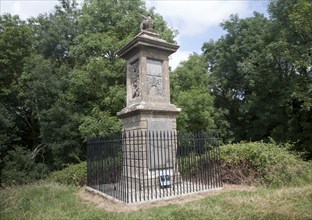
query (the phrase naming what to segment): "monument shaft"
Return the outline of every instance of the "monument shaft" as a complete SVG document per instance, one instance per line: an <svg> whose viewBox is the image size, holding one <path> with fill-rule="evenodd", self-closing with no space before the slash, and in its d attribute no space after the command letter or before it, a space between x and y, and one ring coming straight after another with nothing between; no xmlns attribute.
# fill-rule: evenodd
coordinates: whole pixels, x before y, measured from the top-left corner
<svg viewBox="0 0 312 220"><path fill-rule="evenodd" d="M126 75L127 81L127 106L116 114L122 119L123 131L130 132L134 135L137 132L145 132L147 137L144 141L140 140L140 145L133 142L134 146L142 148L142 156L131 154L131 150L125 149L123 153L124 158L127 158L124 163L123 173L130 177L131 181L137 181L146 179L149 186L155 185L157 181L152 180L156 178L160 178L163 173L170 173L173 175L173 167L176 161L175 156L177 143L173 142L165 142L165 137L157 144L151 143L148 137L156 135L164 135L167 131L171 134L176 132L176 117L180 110L174 105L170 103L169 59L169 55L173 53L178 49L177 45L169 43L159 38L157 34L149 31L142 30L134 39L117 52L119 56L127 61ZM129 167L128 164L140 164L139 168ZM127 148L131 147L130 143L124 143ZM147 184L137 183L142 186Z"/></svg>

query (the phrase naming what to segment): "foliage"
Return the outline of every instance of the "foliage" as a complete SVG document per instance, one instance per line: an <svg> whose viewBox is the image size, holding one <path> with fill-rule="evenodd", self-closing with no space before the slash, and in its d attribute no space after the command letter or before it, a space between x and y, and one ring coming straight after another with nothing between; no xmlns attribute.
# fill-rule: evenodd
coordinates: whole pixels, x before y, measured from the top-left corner
<svg viewBox="0 0 312 220"><path fill-rule="evenodd" d="M23 66L33 50L31 46L32 38L32 34L30 29L24 21L20 20L18 16L4 15L0 17L0 51L1 49L0 59L0 114L0 175L2 169L5 165L4 162L4 158L8 153L10 151L14 150L14 146L24 146L29 144L28 139L24 136L29 135L27 115L23 108L19 106L19 101L18 96L20 92L20 89L18 85L18 79L22 74Z"/></svg>
<svg viewBox="0 0 312 220"><path fill-rule="evenodd" d="M42 161L38 160L40 157L40 150L42 149L37 148L32 152L24 148L20 147L15 147L15 149L8 151L7 155L3 158L4 166L1 175L2 181L1 185L4 186L9 185L13 185L24 184L32 182L45 176L47 172L47 166Z"/></svg>
<svg viewBox="0 0 312 220"><path fill-rule="evenodd" d="M172 201L168 205L160 207L156 207L152 205L150 209L146 209L135 210L130 207L126 207L127 211L122 213L125 209L123 204L119 206L122 210L111 212L106 211L96 206L81 199L78 189L71 186L61 185L54 183L41 182L36 184L17 187L5 188L0 190L0 215L1 219L93 219L312 219L311 206L312 199L311 196L312 189L311 185L300 187L273 189L259 189L241 188L226 192L214 193L198 200L190 202ZM116 208L119 204L112 204Z"/></svg>
<svg viewBox="0 0 312 220"><path fill-rule="evenodd" d="M312 4L301 0L291 1L273 0L269 6L270 19L258 13L254 13L252 18L241 19L236 15L232 15L229 20L220 24L227 33L217 41L211 41L204 44L202 49L213 78L212 85L212 91L215 98L215 108L227 110L226 118L232 130L234 141L247 140L257 141L262 140L268 140L270 137L279 142L292 142L295 150L306 152L306 156L311 158L312 134L311 121L312 117L311 104L312 89L311 84L311 35L311 14L306 13L311 10Z"/></svg>
<svg viewBox="0 0 312 220"><path fill-rule="evenodd" d="M21 177L29 174L29 178L40 178L39 173L43 176L48 172L61 169L86 158L86 140L91 137L108 134L121 130L120 121L115 115L125 104L125 81L124 70L125 62L116 56L116 52L140 31L139 26L143 16L148 14L155 19L155 30L168 41L173 42L175 32L169 28L163 18L153 10L146 10L144 1L136 0L113 1L109 0L86 0L81 8L77 7L77 0L60 0L51 13L41 15L23 22L18 16L4 15L0 16L0 71L0 184L7 177L11 177L6 182L13 182L13 178L19 179L12 163L17 165L17 155L21 154L26 156L35 152L34 167L44 166L45 172L38 172L32 176L27 169L17 169ZM21 152L14 146L21 146ZM20 182L24 182L16 179L15 183ZM28 178L24 178L27 183Z"/></svg>
<svg viewBox="0 0 312 220"><path fill-rule="evenodd" d="M206 62L203 56L196 54L192 54L187 61L181 62L174 72L171 73L171 88L172 100L177 106L182 108L182 112L178 115L177 124L178 129L182 131L207 131L217 129L221 132L220 136L225 137L228 135L227 128L227 124L224 118L224 112L215 108L213 105L214 101L214 97L210 93L210 78L207 71L208 67Z"/></svg>
<svg viewBox="0 0 312 220"><path fill-rule="evenodd" d="M82 137L86 138L86 140L89 138L94 138L98 136L103 136L111 134L116 133L121 130L121 122L116 118L112 117L111 118L109 113L104 111L105 112L101 112L99 109L95 108L94 110L93 108L91 115L83 117L83 122L80 126L79 129L81 133Z"/></svg>
<svg viewBox="0 0 312 220"><path fill-rule="evenodd" d="M221 147L222 169L223 167L224 176L223 181L231 183L242 184L242 183L255 184L263 184L270 187L293 186L303 185L312 182L312 166L311 162L304 162L295 155L289 152L290 145L279 145L273 142L269 143L257 142L251 142L247 143L241 142L243 143L225 145Z"/></svg>
<svg viewBox="0 0 312 220"><path fill-rule="evenodd" d="M51 172L48 176L46 180L56 182L62 184L72 185L77 186L82 186L86 184L87 176L87 164L85 161L77 164L70 165L64 169L57 171Z"/></svg>

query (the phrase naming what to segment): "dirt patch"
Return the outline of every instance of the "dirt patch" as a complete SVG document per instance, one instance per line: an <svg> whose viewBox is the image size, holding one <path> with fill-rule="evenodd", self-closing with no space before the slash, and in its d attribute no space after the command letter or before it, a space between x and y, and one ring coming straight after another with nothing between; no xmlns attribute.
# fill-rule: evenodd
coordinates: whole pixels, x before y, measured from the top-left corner
<svg viewBox="0 0 312 220"><path fill-rule="evenodd" d="M89 202L93 204L98 208L103 209L109 212L130 212L137 211L142 209L146 209L165 206L171 204L176 204L180 205L188 202L202 199L208 196L212 196L217 195L224 192L233 191L254 191L256 188L252 186L236 185L224 185L223 189L219 189L202 192L192 193L194 194L181 195L174 197L157 200L152 201L148 201L132 204L126 204L122 202L110 200L102 196L86 190L86 188L82 188L78 193L78 196L84 200Z"/></svg>

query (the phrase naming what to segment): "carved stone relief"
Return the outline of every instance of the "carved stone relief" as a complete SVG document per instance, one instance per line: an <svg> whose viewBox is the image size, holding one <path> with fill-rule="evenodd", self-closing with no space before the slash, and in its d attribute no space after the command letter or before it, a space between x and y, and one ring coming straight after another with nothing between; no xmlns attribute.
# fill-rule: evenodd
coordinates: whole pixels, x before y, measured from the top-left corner
<svg viewBox="0 0 312 220"><path fill-rule="evenodd" d="M162 62L160 61L153 60L147 59L147 73L148 91L148 95L161 96L163 95L163 83L162 74L163 76L162 69Z"/></svg>
<svg viewBox="0 0 312 220"><path fill-rule="evenodd" d="M128 69L130 81L132 94L132 98L139 97L140 95L140 86L139 69L139 60L133 63L128 65Z"/></svg>
<svg viewBox="0 0 312 220"><path fill-rule="evenodd" d="M153 21L150 16L146 16L142 15L143 19L140 25L140 27L141 31L145 30L153 32L154 31L153 28Z"/></svg>

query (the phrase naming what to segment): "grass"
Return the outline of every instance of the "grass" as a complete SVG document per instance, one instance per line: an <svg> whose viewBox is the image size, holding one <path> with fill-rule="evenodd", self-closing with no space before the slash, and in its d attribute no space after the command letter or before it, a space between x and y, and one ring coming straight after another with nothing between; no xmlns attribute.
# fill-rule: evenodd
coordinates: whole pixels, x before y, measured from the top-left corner
<svg viewBox="0 0 312 220"><path fill-rule="evenodd" d="M61 185L54 183L38 183L32 185L17 187L6 188L6 189L0 191L1 205L1 219L73 219L96 219L97 213L103 217L104 217L105 213L95 209L92 211L88 209L91 206L84 203L75 195L77 188L69 186Z"/></svg>
<svg viewBox="0 0 312 220"><path fill-rule="evenodd" d="M259 188L254 191L239 191L225 192L218 195L210 196L200 200L177 205L168 203L166 207L153 208L126 213L113 213L97 208L93 205L82 200L77 194L79 188L72 186L67 186L54 183L41 182L31 185L0 189L0 220L15 219L72 219L312 219L312 185L307 185L299 187L285 187L277 189L270 188Z"/></svg>

